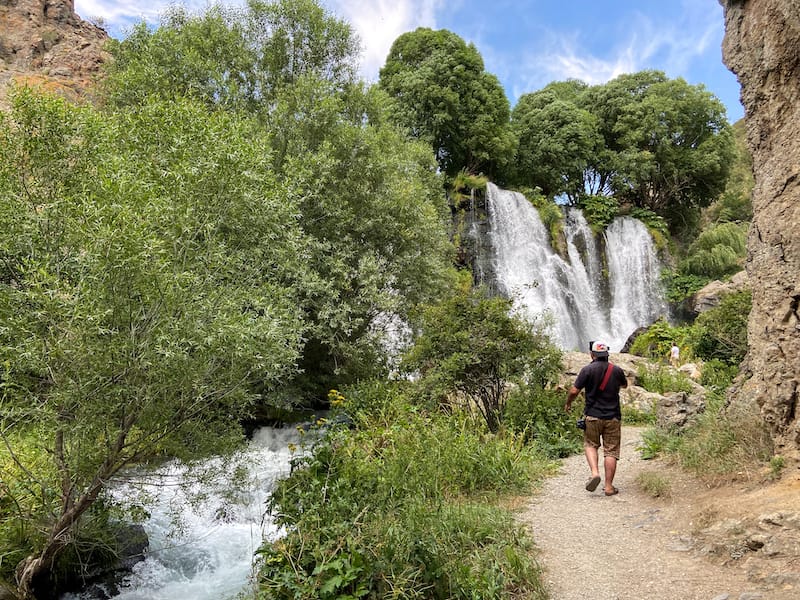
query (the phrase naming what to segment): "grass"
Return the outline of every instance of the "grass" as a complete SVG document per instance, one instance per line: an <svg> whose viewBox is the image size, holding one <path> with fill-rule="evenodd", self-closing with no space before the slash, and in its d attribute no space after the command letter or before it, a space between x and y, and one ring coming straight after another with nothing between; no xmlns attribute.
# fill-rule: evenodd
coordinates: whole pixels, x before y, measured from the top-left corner
<svg viewBox="0 0 800 600"><path fill-rule="evenodd" d="M639 385L648 391L656 393L663 394L670 392L683 392L690 393L695 389L691 381L686 374L663 366L657 366L653 367L643 366L638 370L637 379Z"/></svg>
<svg viewBox="0 0 800 600"><path fill-rule="evenodd" d="M659 497L663 498L671 496L671 490L668 478L658 473L652 472L640 472L636 478L636 482L643 491L649 495L655 498Z"/></svg>
<svg viewBox="0 0 800 600"><path fill-rule="evenodd" d="M292 474L276 486L270 508L277 524L287 530L286 536L259 549L260 597L277 599L410 598L453 599L547 598L531 541L502 504L509 495L529 492L533 483L551 470L553 462L517 433L489 434L482 422L457 411L447 415L419 408L389 386L363 385L340 394L355 423L355 429L335 428L295 462Z"/></svg>

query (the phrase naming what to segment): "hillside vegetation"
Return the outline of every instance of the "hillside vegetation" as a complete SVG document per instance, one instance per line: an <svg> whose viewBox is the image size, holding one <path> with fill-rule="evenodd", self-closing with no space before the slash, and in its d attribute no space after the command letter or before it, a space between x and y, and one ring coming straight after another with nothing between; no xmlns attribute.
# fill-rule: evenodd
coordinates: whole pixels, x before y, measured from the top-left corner
<svg viewBox="0 0 800 600"><path fill-rule="evenodd" d="M231 450L244 442L242 421L298 408L331 407L352 427L329 427L308 452L298 454L293 475L279 485L270 508L288 535L258 551L260 595L265 598L545 598L545 592L527 540L500 505L550 471L554 459L580 450L580 439L554 385L561 357L542 327L514 315L512 302L472 288L471 273L456 273L445 192L454 178L485 182L477 174L533 190L554 216L557 199L580 205L599 222L627 211L676 241L677 278L728 276L740 265L747 182L719 101L702 88L652 72L625 75L601 87L563 81L523 97L513 111L476 49L450 32L416 31L399 37L374 87L356 79L357 41L350 26L324 10L316 0L281 0L232 9L214 5L195 15L174 7L156 29L142 23L108 48L113 56L96 106L79 106L25 87L10 93L10 109L0 115L0 578L24 598L38 597L93 564L114 561L114 528L136 516L104 492L121 469L177 457L190 462ZM741 296L698 322L691 331L665 329L655 345L678 336L696 356L733 365L740 357ZM385 346L386 334L408 326L412 343L400 363Z"/></svg>

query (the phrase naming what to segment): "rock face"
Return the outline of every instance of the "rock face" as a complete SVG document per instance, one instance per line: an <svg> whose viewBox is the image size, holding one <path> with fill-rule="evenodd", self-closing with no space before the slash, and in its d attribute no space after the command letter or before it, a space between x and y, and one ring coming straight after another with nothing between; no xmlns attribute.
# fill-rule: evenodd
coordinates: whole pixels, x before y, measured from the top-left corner
<svg viewBox="0 0 800 600"><path fill-rule="evenodd" d="M740 81L748 144L752 153L755 182L753 201L754 217L748 240L748 258L746 266L753 294L753 305L748 324L749 350L743 366L744 380L735 393L734 401L756 402L773 432L778 447L793 454L800 452L800 422L797 415L800 371L800 164L800 24L800 0L720 0L725 10L726 35L723 44L723 59Z"/></svg>
<svg viewBox="0 0 800 600"><path fill-rule="evenodd" d="M718 306L723 296L729 293L742 291L750 289L746 271L741 271L736 274L727 282L716 280L709 283L693 295L691 302L691 309L693 314L697 315L717 306Z"/></svg>
<svg viewBox="0 0 800 600"><path fill-rule="evenodd" d="M35 86L64 95L72 100L92 97L91 89L96 77L100 74L102 65L110 56L102 48L109 38L105 31L81 19L74 13L74 0L0 0L0 108L7 106L7 92L12 83Z"/></svg>

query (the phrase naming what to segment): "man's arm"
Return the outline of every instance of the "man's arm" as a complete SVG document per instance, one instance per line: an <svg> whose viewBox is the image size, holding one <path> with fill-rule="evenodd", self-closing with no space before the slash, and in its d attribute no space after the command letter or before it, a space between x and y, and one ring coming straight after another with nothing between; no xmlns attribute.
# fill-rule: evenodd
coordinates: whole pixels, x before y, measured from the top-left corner
<svg viewBox="0 0 800 600"><path fill-rule="evenodd" d="M571 410L572 403L579 394L581 390L573 385L570 389L568 395L566 402L564 407L565 411L569 413Z"/></svg>

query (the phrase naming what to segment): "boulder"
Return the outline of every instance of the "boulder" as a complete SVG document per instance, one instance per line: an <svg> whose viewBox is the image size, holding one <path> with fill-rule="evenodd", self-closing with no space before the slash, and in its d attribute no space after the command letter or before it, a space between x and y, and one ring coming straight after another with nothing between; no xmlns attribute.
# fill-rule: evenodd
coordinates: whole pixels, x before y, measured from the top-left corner
<svg viewBox="0 0 800 600"><path fill-rule="evenodd" d="M712 281L695 293L690 302L692 313L698 315L706 311L719 305L720 301L725 295L730 293L749 289L749 282L745 271L741 271L736 274L728 281L724 282L719 280Z"/></svg>
<svg viewBox="0 0 800 600"><path fill-rule="evenodd" d="M699 393L673 392L667 392L658 402L656 409L657 426L666 429L682 429L692 424L698 415L705 410L705 396Z"/></svg>

